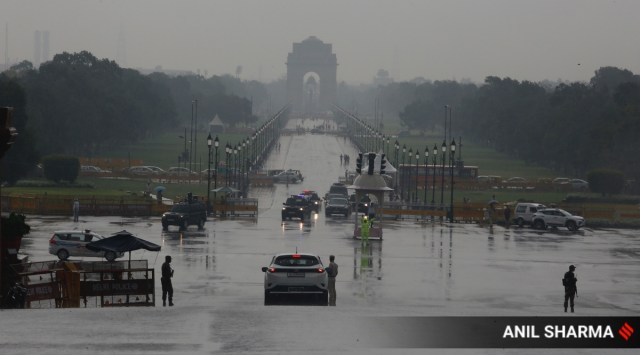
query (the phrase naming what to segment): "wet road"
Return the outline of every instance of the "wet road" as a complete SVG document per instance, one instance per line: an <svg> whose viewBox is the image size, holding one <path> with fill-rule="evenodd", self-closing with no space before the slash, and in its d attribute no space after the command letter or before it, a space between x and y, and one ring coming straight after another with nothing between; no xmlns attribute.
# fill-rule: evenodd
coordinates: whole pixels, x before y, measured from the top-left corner
<svg viewBox="0 0 640 355"><path fill-rule="evenodd" d="M161 353L176 354L221 352L230 353L390 353L363 345L361 316L393 316L482 315L547 316L562 315L563 290L561 279L569 264L577 265L579 296L575 305L578 316L621 315L638 315L640 308L640 244L634 230L583 230L578 233L495 227L493 231L474 224L419 223L408 221L385 221L385 240L364 245L352 238L353 221L338 217L326 218L322 212L309 222L281 221L281 205L288 195L310 188L323 195L344 171L339 160L339 154L350 154L352 169L357 152L349 142L333 136L308 134L281 137L281 151L273 153L265 165L266 169L300 168L305 177L304 183L254 189L249 196L259 198L259 218L216 219L208 221L204 231L162 232L159 218L135 219L83 217L77 225L68 218L42 218L31 216L32 233L23 240L23 251L34 261L52 260L47 243L52 231L61 229L86 228L106 234L124 229L163 246L161 253L133 252L133 259L146 259L158 272L165 255L173 255L175 307L134 309L41 309L25 311L7 310L0 312L0 345L3 353ZM316 307L305 305L263 306L263 275L260 270L275 253L291 251L318 253L326 262L333 253L341 269L337 279L337 307ZM323 121L291 120L290 127L302 124L311 128ZM478 354L478 350L462 351L458 350L436 352ZM396 353L425 353L403 349ZM156 297L160 298L160 286L158 281ZM479 352L490 354L497 352L490 349Z"/></svg>

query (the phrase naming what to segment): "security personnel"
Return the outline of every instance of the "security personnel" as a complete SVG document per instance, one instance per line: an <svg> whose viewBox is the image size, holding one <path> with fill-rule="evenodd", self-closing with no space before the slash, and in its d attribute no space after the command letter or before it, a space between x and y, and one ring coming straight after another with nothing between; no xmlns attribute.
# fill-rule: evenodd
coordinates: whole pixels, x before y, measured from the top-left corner
<svg viewBox="0 0 640 355"><path fill-rule="evenodd" d="M364 240L368 240L369 235L370 225L367 216L365 216L362 218L361 225L361 238Z"/></svg>
<svg viewBox="0 0 640 355"><path fill-rule="evenodd" d="M577 279L573 271L577 268L573 265L569 265L569 270L564 274L563 283L565 288L564 307L564 311L567 312L568 306L570 301L571 312L574 313L574 299L577 295L577 289L576 282L577 284Z"/></svg>
<svg viewBox="0 0 640 355"><path fill-rule="evenodd" d="M335 283L336 277L338 273L338 265L334 262L335 258L335 255L330 255L330 263L326 270L328 274L328 280L329 302L329 306L336 306L336 294Z"/></svg>
<svg viewBox="0 0 640 355"><path fill-rule="evenodd" d="M172 260L171 256L167 255L165 259L165 263L162 264L161 271L162 298L163 302L163 306L166 306L167 295L169 302L169 306L173 306L173 290L171 278L173 277L174 271L170 265Z"/></svg>

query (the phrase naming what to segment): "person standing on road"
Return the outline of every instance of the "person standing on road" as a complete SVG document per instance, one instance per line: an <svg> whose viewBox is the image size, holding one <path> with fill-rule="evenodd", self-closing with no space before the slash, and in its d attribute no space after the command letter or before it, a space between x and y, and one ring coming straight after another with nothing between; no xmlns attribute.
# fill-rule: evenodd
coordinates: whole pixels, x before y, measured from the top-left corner
<svg viewBox="0 0 640 355"><path fill-rule="evenodd" d="M509 206L510 205L505 205L504 211L505 225L506 228L509 228L511 221L511 210Z"/></svg>
<svg viewBox="0 0 640 355"><path fill-rule="evenodd" d="M564 308L564 312L567 312L568 306L570 304L572 314L574 311L574 299L577 295L577 279L573 271L577 268L573 265L569 265L569 270L564 274L563 281L563 286L565 287Z"/></svg>
<svg viewBox="0 0 640 355"><path fill-rule="evenodd" d="M80 206L78 198L75 198L73 203L72 210L73 212L74 222L78 222L79 220L79 210Z"/></svg>
<svg viewBox="0 0 640 355"><path fill-rule="evenodd" d="M162 298L163 302L163 306L166 306L167 295L169 302L169 306L174 306L173 299L173 290L171 278L172 278L174 274L174 270L170 266L172 259L168 254L165 258L165 263L162 264L161 271Z"/></svg>
<svg viewBox="0 0 640 355"><path fill-rule="evenodd" d="M335 281L338 274L338 266L335 262L335 256L330 254L330 264L326 269L328 276L329 306L336 306L336 296Z"/></svg>
<svg viewBox="0 0 640 355"><path fill-rule="evenodd" d="M340 154L340 164L342 167L343 163L343 156L344 155Z"/></svg>

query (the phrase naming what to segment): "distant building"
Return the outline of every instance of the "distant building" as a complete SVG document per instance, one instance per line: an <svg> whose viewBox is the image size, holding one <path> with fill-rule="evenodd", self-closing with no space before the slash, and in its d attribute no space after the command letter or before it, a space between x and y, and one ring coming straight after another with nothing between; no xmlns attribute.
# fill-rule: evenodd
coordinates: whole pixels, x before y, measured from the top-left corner
<svg viewBox="0 0 640 355"><path fill-rule="evenodd" d="M225 129L225 126L223 122L217 114L216 114L214 118L210 121L209 126L209 133L213 134L224 133Z"/></svg>
<svg viewBox="0 0 640 355"><path fill-rule="evenodd" d="M49 31L44 31L36 30L34 34L34 50L33 65L35 69L41 64L49 60L49 53L50 49L49 42Z"/></svg>

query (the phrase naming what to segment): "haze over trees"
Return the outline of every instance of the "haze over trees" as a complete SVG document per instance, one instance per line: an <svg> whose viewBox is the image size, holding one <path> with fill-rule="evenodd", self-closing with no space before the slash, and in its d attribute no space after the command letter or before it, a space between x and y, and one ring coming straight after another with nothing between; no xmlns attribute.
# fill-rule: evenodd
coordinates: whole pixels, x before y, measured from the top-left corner
<svg viewBox="0 0 640 355"><path fill-rule="evenodd" d="M93 156L122 145L132 144L152 134L173 129L179 131L189 126L192 115L192 100L198 100L198 113L201 118L200 126L204 127L217 113L223 121L231 126L251 124L258 120L251 112L251 100L238 94L255 97L258 102L264 102L266 90L258 83L252 82L245 86L233 77L212 77L207 79L198 75L170 77L157 72L146 76L135 70L121 68L113 61L97 58L87 51L77 53L64 53L56 55L51 61L43 63L37 70L27 61L21 62L0 75L0 104L15 107L14 122L20 137L3 161L3 179L12 183L35 167L39 155L62 154L81 156Z"/></svg>
<svg viewBox="0 0 640 355"><path fill-rule="evenodd" d="M623 172L626 178L640 179L640 165L636 156L640 146L640 77L627 70L605 66L596 71L589 83L537 83L490 76L481 84L462 81L429 81L421 78L408 82L394 82L385 70L378 73L377 85L351 85L339 82L339 105L366 119L376 104L384 121L399 120L405 128L423 133L443 130L444 104L452 107L454 137L460 136L534 164L539 164L573 176L585 176L590 170L607 168ZM63 154L79 156L97 155L123 144L132 144L155 133L173 130L180 132L190 124L196 99L200 127L204 127L216 114L229 126L254 126L258 118L253 112L262 112L264 117L286 104L286 83L284 78L265 84L255 81L241 81L238 74L207 77L195 74L173 77L162 73L142 74L135 70L121 68L113 61L97 58L88 52L59 54L36 69L26 60L0 75L0 104L15 107L14 122L21 136L3 161L3 181L15 182L38 162L38 155Z"/></svg>
<svg viewBox="0 0 640 355"><path fill-rule="evenodd" d="M351 110L355 107L373 107L373 102L363 98L379 98L385 111L385 119L398 118L406 129L423 132L427 131L442 130L444 119L444 104L453 107L452 123L454 135L495 149L526 161L550 168L568 175L584 177L589 171L599 168L608 168L623 172L627 178L640 180L640 165L636 154L640 151L640 141L636 137L640 136L640 77L627 70L610 67L603 67L596 71L589 83L537 83L490 76L481 84L441 81L417 83L394 83L368 90L368 94L359 96L358 91L343 85L340 89L351 95L351 102L343 97L341 105Z"/></svg>

